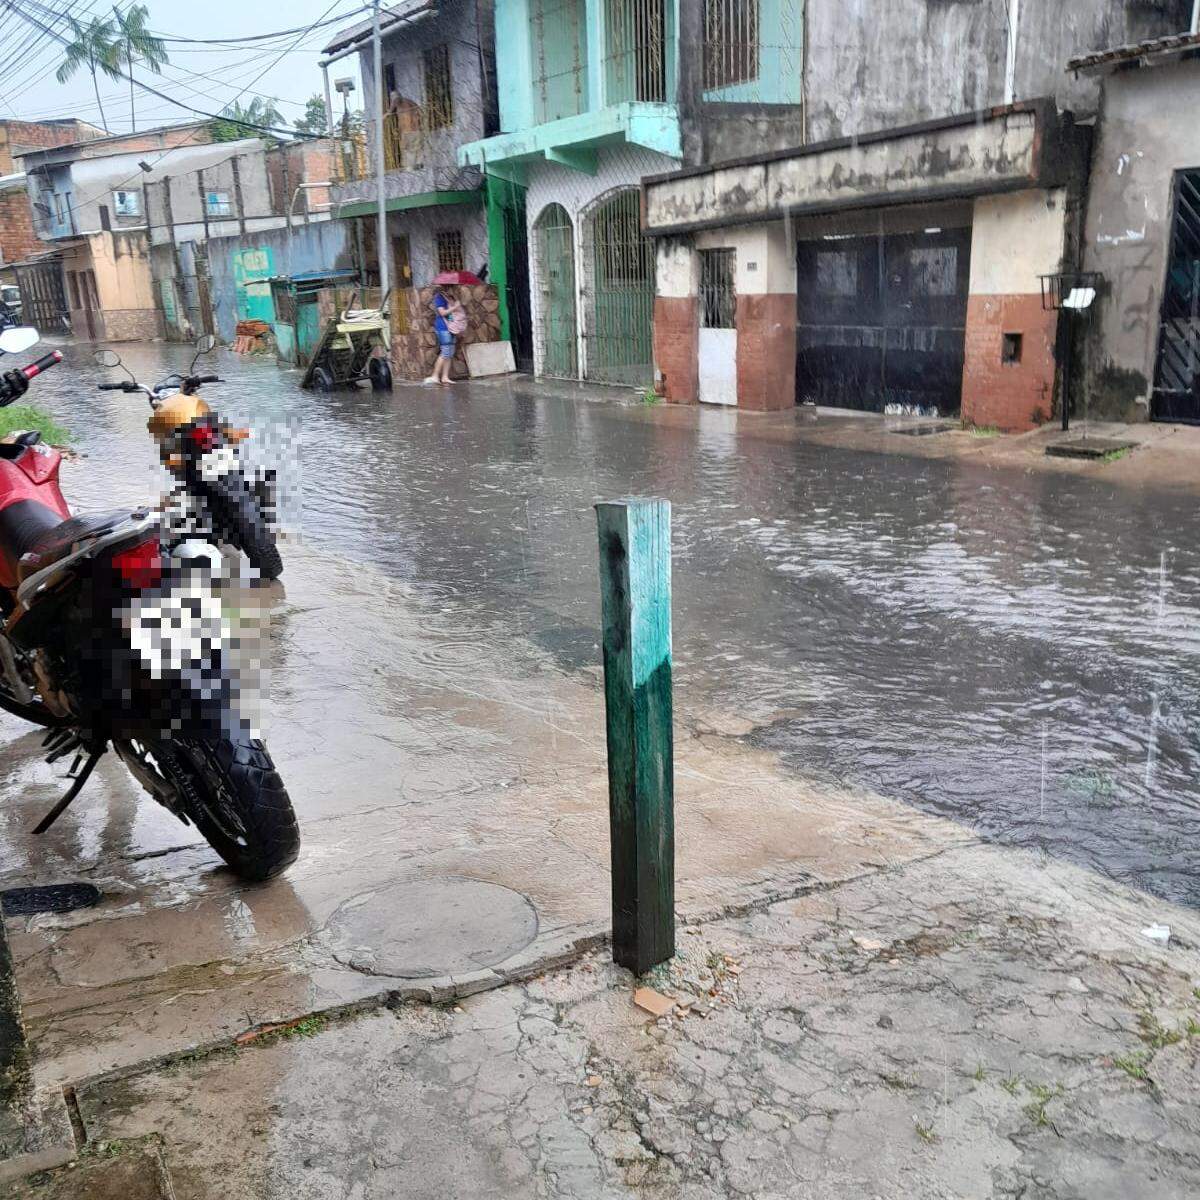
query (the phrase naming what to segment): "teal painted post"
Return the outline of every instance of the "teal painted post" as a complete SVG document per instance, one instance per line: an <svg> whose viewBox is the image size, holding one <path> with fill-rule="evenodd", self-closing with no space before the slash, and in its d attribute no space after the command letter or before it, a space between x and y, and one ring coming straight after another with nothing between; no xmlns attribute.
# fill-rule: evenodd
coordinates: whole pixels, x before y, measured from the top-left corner
<svg viewBox="0 0 1200 1200"><path fill-rule="evenodd" d="M661 499L630 499L597 504L609 784L614 961L638 974L673 956L675 946L674 875L670 504Z"/></svg>

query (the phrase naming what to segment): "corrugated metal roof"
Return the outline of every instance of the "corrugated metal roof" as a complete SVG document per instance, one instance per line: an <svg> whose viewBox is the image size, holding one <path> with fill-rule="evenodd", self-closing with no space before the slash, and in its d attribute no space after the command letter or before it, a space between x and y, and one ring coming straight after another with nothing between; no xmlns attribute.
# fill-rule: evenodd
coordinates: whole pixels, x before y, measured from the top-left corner
<svg viewBox="0 0 1200 1200"><path fill-rule="evenodd" d="M1066 65L1069 70L1087 70L1147 58L1161 57L1200 48L1200 33L1181 33L1089 53L1071 58Z"/></svg>
<svg viewBox="0 0 1200 1200"><path fill-rule="evenodd" d="M380 18L381 32L385 34L398 23L409 21L433 14L437 10L438 0L402 0L401 3L385 8L381 8ZM369 18L339 32L323 50L323 54L330 55L346 49L371 35L373 28L373 19Z"/></svg>

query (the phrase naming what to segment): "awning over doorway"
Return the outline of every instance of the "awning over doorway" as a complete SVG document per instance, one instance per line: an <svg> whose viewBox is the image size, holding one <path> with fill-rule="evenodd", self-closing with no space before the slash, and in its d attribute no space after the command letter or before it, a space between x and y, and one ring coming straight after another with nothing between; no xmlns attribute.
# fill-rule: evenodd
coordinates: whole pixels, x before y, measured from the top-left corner
<svg viewBox="0 0 1200 1200"><path fill-rule="evenodd" d="M963 197L1013 190L1059 187L1081 180L1086 164L1087 130L1075 125L1072 114L1058 112L1052 100L1037 100L789 150L646 178L643 182L643 220L646 233L660 236L802 214Z"/></svg>

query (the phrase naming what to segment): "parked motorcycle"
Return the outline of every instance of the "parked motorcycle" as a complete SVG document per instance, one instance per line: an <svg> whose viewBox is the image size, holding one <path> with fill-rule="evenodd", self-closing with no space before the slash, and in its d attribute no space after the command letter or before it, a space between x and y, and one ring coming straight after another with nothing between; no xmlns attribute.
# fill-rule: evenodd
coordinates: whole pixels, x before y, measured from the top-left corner
<svg viewBox="0 0 1200 1200"><path fill-rule="evenodd" d="M251 470L240 450L249 430L235 428L223 421L198 394L202 384L222 382L216 374L195 374L196 363L216 345L211 334L197 340L196 353L186 374L173 373L150 388L138 382L113 350L98 351L94 357L100 365L122 368L130 378L117 382L99 384L99 389L145 393L152 410L147 426L159 449L160 457L175 482L163 505L168 519L168 539L175 544L194 537L229 545L243 552L262 578L273 581L282 573L283 565L272 528L275 511L275 479L273 471Z"/></svg>
<svg viewBox="0 0 1200 1200"><path fill-rule="evenodd" d="M0 708L46 728L45 747L49 763L75 754L71 787L33 831L43 834L75 798L110 746L153 799L196 828L240 877L260 881L282 872L298 855L299 835L291 802L267 749L239 715L236 677L230 666L231 638L215 589L218 556L205 541L178 542L168 554L161 540L162 516L151 508L72 518L57 482L61 456L32 432L15 434L0 442ZM62 360L56 350L25 367L0 373L0 407L16 401L39 374ZM0 334L0 354L27 350L39 339L35 329L9 329Z"/></svg>

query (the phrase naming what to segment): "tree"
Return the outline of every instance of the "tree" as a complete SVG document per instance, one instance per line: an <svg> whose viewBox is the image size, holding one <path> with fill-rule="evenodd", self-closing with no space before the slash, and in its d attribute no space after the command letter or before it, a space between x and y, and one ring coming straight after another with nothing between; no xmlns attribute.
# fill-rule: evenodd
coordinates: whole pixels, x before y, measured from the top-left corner
<svg viewBox="0 0 1200 1200"><path fill-rule="evenodd" d="M325 103L321 96L315 94L310 97L306 103L303 117L294 121L294 126L298 134L304 136L325 136L329 133Z"/></svg>
<svg viewBox="0 0 1200 1200"><path fill-rule="evenodd" d="M123 14L115 5L113 10L116 24L115 39L118 61L124 60L130 84L131 130L136 129L133 69L136 62L157 74L161 74L163 64L169 61L163 40L153 35L146 26L148 7L142 4L131 4Z"/></svg>
<svg viewBox="0 0 1200 1200"><path fill-rule="evenodd" d="M85 26L71 16L69 22L73 40L67 45L63 62L55 73L59 83L66 83L80 67L86 67L91 75L102 124L106 133L110 133L100 97L97 73L101 72L114 81L122 76L118 63L120 51L115 42L116 31L111 21L95 17Z"/></svg>
<svg viewBox="0 0 1200 1200"><path fill-rule="evenodd" d="M213 140L217 142L231 141L249 137L262 136L264 127L281 125L283 119L272 98L256 97L245 107L236 101L222 109L220 117L214 120L210 126Z"/></svg>

